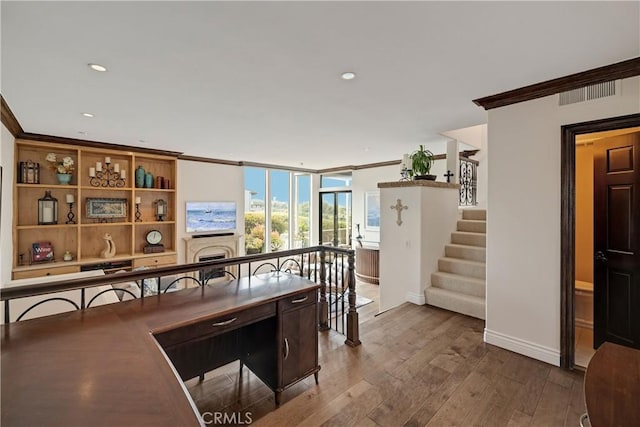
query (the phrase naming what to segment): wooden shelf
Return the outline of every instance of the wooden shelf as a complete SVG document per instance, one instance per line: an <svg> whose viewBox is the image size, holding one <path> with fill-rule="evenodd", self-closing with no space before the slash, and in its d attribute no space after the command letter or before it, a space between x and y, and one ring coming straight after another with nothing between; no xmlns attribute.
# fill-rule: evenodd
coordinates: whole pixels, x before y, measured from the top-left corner
<svg viewBox="0 0 640 427"><path fill-rule="evenodd" d="M108 223L83 223L79 225L82 227L102 227L117 226L121 226L126 225L124 226L129 226L133 224L132 222L112 222Z"/></svg>
<svg viewBox="0 0 640 427"><path fill-rule="evenodd" d="M167 255L175 255L178 253L174 250L170 249L167 249L163 252L154 253L146 254L141 252L137 252L134 254L136 258L150 258Z"/></svg>
<svg viewBox="0 0 640 427"><path fill-rule="evenodd" d="M152 155L139 152L104 149L98 147L19 140L15 142L15 162L33 161L40 164L38 184L17 183L17 169L13 180L14 184L13 237L13 278L36 277L78 271L88 265L131 260L131 265L136 265L136 258L142 258L137 264L166 265L176 262L176 221L155 221L153 202L159 198L168 202L169 217L176 218L177 194L176 190L177 160L175 156ZM126 217L117 222L98 222L86 217L86 198L125 198L128 206ZM89 170L99 162L105 166L106 156L111 157L111 165L119 164L120 170L127 170L127 179L122 187L103 187L90 185ZM71 184L58 184L55 172L49 168L46 159L48 152L73 158L75 169ZM42 197L49 190L58 201L58 225L38 225L38 199ZM19 265L21 254L23 262L28 262L33 243L47 240L53 245L56 261L43 264ZM155 178L159 176L170 181L171 189L148 188L134 188L135 171L140 165ZM154 228L161 229L167 251L157 254L145 254L140 252L145 243L146 232ZM116 245L116 254L114 258L106 259L99 257L105 246L103 236L108 232ZM64 197L71 193L75 199L73 210L77 224L64 224L69 209ZM134 222L136 206L134 202L136 197L141 197L140 211L145 222ZM62 255L67 251L71 252L74 259L68 262L62 261Z"/></svg>
<svg viewBox="0 0 640 427"><path fill-rule="evenodd" d="M17 266L12 270L15 272L22 272L43 269L48 269L64 267L71 266L77 266L81 264L75 260L66 262L60 258L52 262L34 263L30 265Z"/></svg>
<svg viewBox="0 0 640 427"><path fill-rule="evenodd" d="M167 189L149 188L134 188L136 192L174 192L177 190L173 189Z"/></svg>
<svg viewBox="0 0 640 427"><path fill-rule="evenodd" d="M171 224L175 224L175 221L140 221L138 222L134 222L134 225L154 225Z"/></svg>
<svg viewBox="0 0 640 427"><path fill-rule="evenodd" d="M16 186L18 188L40 188L45 189L54 187L57 188L67 188L77 190L78 186L74 184L41 184L43 183L37 184L31 184L17 183Z"/></svg>
<svg viewBox="0 0 640 427"><path fill-rule="evenodd" d="M56 224L52 225L22 225L14 227L18 230L22 230L41 229L46 230L46 229L69 228L76 228L80 225L76 224Z"/></svg>
<svg viewBox="0 0 640 427"><path fill-rule="evenodd" d="M110 187L90 186L82 186L80 187L82 190L99 191L131 191L133 187Z"/></svg>

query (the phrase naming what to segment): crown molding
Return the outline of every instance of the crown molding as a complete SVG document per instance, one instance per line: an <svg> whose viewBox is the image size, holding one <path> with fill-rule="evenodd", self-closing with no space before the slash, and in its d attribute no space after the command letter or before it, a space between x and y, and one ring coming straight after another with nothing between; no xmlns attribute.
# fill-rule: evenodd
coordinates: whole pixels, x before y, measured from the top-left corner
<svg viewBox="0 0 640 427"><path fill-rule="evenodd" d="M0 115L1 121L4 125L15 138L18 135L24 133L22 128L2 95L0 93Z"/></svg>
<svg viewBox="0 0 640 427"><path fill-rule="evenodd" d="M520 88L473 100L475 104L482 107L486 110L497 108L556 94L562 92L608 81L632 77L640 75L640 57L636 57L628 60L578 73L538 83Z"/></svg>
<svg viewBox="0 0 640 427"><path fill-rule="evenodd" d="M69 138L38 134L28 133L22 133L17 135L16 138L24 140L47 142L62 144L67 144L88 147L92 148L113 150L126 151L126 150L139 152L149 154L177 157L183 153L179 152L164 150L133 146L86 140Z"/></svg>

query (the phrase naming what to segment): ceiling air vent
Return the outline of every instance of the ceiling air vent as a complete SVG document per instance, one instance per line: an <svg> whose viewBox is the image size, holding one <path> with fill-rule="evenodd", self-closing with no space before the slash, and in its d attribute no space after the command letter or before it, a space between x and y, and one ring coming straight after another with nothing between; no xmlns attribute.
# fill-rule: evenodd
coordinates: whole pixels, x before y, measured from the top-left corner
<svg viewBox="0 0 640 427"><path fill-rule="evenodd" d="M616 80L587 86L569 91L563 92L559 94L559 104L560 106L606 97L615 95L620 91Z"/></svg>

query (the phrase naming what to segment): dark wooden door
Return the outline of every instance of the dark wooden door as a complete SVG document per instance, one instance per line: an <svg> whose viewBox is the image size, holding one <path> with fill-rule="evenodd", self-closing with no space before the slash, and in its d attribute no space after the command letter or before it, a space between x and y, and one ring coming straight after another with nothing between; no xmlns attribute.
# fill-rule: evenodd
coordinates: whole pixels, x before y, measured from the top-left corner
<svg viewBox="0 0 640 427"><path fill-rule="evenodd" d="M631 347L640 348L640 132L594 141L594 327L594 348L599 347L603 342L608 341Z"/></svg>
<svg viewBox="0 0 640 427"><path fill-rule="evenodd" d="M317 309L315 303L300 308L285 311L282 315L283 346L282 379L282 386L285 387L301 378L306 377L311 372L317 370L318 364L318 354Z"/></svg>

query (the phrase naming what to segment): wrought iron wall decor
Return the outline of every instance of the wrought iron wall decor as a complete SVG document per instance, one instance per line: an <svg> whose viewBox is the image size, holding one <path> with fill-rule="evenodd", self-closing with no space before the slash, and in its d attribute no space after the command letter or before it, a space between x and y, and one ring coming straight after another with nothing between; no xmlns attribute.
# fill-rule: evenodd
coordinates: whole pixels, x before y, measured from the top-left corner
<svg viewBox="0 0 640 427"><path fill-rule="evenodd" d="M477 205L477 200L476 196L477 190L477 161L461 157L460 158L460 193L459 206L473 206Z"/></svg>

